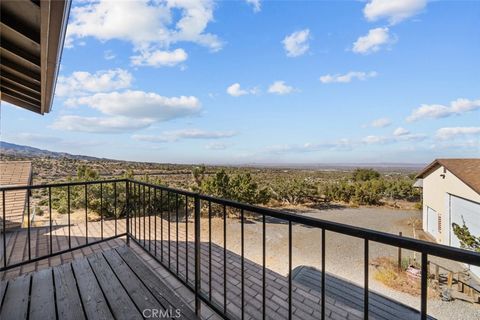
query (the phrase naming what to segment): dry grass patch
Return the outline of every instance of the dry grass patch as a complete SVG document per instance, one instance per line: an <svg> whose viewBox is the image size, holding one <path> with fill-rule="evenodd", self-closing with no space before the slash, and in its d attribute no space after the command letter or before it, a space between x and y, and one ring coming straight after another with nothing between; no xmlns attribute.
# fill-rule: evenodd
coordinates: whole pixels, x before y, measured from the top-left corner
<svg viewBox="0 0 480 320"><path fill-rule="evenodd" d="M416 278L408 275L406 271L408 267L408 263L403 263L399 271L398 267L397 262L390 258L386 257L380 257L373 260L371 264L376 267L376 271L374 275L374 278L389 287L401 292L407 293L414 296L419 296L421 293L421 282L420 278Z"/></svg>

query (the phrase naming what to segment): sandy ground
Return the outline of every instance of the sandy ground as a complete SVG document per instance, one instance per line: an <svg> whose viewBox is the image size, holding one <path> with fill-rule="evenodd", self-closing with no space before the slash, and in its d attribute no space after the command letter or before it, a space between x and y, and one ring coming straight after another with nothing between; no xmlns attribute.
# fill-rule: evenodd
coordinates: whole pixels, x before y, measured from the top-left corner
<svg viewBox="0 0 480 320"><path fill-rule="evenodd" d="M348 208L346 209L312 210L301 214L318 218L395 234L402 232L403 236L412 237L414 229L407 223L412 218L421 218L421 211L399 210L384 208ZM364 280L364 240L331 232L326 232L326 271L363 287ZM298 266L311 266L321 270L321 230L314 228L293 224L292 229L292 256L293 269ZM288 275L288 223L273 219L269 219L266 228L267 264L268 268L283 275ZM443 302L436 297L429 297L428 313L439 319L480 319L480 307L457 300L453 302ZM252 217L244 226L245 242L245 258L260 264L262 263L262 221ZM374 279L374 267L369 268L370 277L369 284L371 289L418 309L420 308L420 298L392 290ZM236 217L231 215L227 220L227 248L237 254L241 254L241 225ZM388 256L396 259L398 252L397 248L377 243L370 243L370 261L375 258ZM219 218L212 218L212 242L223 247L223 220ZM202 241L208 241L208 219L202 219ZM450 268L461 268L460 264L449 261L442 262ZM413 256L413 252L404 251L403 256ZM420 253L415 256L420 261ZM188 228L193 231L193 226Z"/></svg>

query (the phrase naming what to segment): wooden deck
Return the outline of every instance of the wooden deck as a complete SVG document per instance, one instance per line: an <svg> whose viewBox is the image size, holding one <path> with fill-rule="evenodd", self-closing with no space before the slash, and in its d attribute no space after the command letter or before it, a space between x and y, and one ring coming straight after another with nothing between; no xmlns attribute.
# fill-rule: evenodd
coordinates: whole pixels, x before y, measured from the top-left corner
<svg viewBox="0 0 480 320"><path fill-rule="evenodd" d="M198 319L194 313L172 290L127 247L123 246L118 248L77 259L69 263L28 274L22 275L14 279L2 281L0 285L0 319L137 319L142 319L151 317L164 318Z"/></svg>

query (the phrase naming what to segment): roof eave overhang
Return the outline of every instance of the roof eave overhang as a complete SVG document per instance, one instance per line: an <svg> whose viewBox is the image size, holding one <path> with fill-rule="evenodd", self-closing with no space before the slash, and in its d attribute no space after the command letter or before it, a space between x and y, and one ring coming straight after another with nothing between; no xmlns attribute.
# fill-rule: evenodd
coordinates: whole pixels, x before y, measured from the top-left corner
<svg viewBox="0 0 480 320"><path fill-rule="evenodd" d="M41 85L42 93L41 114L50 112L52 106L56 83L60 66L60 63L69 15L71 0L61 1L47 1L43 0L41 3L41 63Z"/></svg>
<svg viewBox="0 0 480 320"><path fill-rule="evenodd" d="M70 0L21 0L17 1L1 1L1 39L0 43L1 53L1 79L0 83L2 100L40 114L48 113L51 109L67 25L71 2Z"/></svg>

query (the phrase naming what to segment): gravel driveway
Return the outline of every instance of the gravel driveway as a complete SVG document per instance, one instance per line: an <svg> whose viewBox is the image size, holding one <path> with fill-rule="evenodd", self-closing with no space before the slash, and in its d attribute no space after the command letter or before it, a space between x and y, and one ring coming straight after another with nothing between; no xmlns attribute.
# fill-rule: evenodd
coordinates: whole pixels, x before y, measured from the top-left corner
<svg viewBox="0 0 480 320"><path fill-rule="evenodd" d="M412 227L407 224L410 218L421 218L421 211L409 211L384 208L349 208L345 209L313 210L302 214L318 218L395 234L402 232L404 236L412 237L413 233ZM364 273L363 240L331 232L326 232L326 271L363 287ZM310 266L321 270L321 233L319 229L298 225L293 225L293 268L300 266ZM288 275L288 224L275 220L269 220L266 229L267 251L267 268L284 275ZM480 319L480 307L460 301L448 302L443 302L437 298L430 298L428 306L428 313L439 319ZM262 264L262 223L253 219L244 225L245 239L245 258L257 263ZM370 267L370 289L418 309L420 308L420 297L416 297L390 289L373 278L374 270ZM239 254L241 250L240 241L241 228L238 219L229 218L227 224L227 249ZM389 256L396 259L398 252L397 248L377 243L370 243L370 260L379 257ZM212 218L212 241L223 247L223 221L219 218ZM202 220L202 241L208 241L208 227L207 220ZM412 252L404 250L402 256L413 256ZM421 259L418 253L416 259Z"/></svg>

